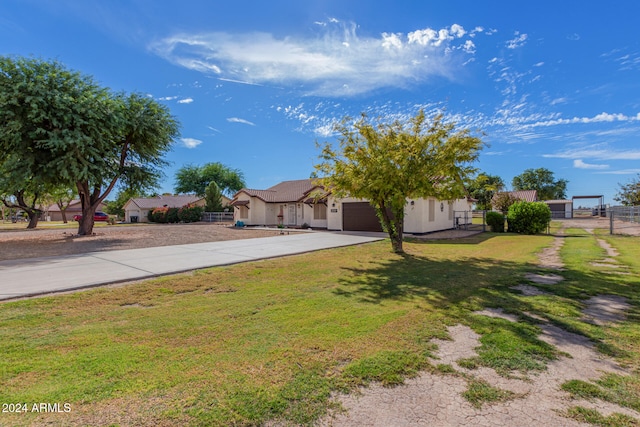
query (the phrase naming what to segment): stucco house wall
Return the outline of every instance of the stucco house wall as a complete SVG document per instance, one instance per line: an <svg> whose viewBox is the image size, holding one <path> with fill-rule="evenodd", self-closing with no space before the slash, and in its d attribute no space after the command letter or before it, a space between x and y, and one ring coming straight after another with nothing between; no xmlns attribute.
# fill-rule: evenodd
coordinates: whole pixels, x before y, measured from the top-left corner
<svg viewBox="0 0 640 427"><path fill-rule="evenodd" d="M466 223L471 223L472 202L465 198L456 200L451 202L447 201L441 201L431 197L426 199L410 199L405 206L404 232L411 234L419 234L455 228L456 225L455 218L458 217L458 224L463 226L466 211ZM348 198L336 199L330 196L328 200L328 223L327 228L330 230L343 230L343 203L365 202L366 200L347 197Z"/></svg>

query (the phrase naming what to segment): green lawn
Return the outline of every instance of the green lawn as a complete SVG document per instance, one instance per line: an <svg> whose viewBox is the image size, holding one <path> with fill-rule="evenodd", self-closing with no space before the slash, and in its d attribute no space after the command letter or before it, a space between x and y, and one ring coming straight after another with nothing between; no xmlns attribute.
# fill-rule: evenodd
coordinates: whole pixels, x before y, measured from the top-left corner
<svg viewBox="0 0 640 427"><path fill-rule="evenodd" d="M471 313L486 307L500 307L511 313L530 312L594 339L602 350L638 371L640 367L637 287L640 283L637 273L627 276L607 274L587 262L603 255L593 236L573 230L562 251L568 266L566 282L549 289L554 295L527 298L508 288L522 282L525 272L538 272L536 253L553 242L551 235L527 236L488 233L456 241L406 242L407 256L391 254L389 241L201 271L123 286L1 304L0 315L0 402L69 402L72 412L57 414L0 414L0 425L31 425L37 421L72 422L81 425L131 425L137 421L149 425L259 425L272 418L288 424L310 424L327 411L331 391L345 390L377 380L392 386L423 369L449 376L456 372L427 358L433 350L432 337L446 338L446 326L464 322L482 335L479 356L467 363L493 367L502 374L544 369L547 362L557 357L555 349L537 339L539 328L528 322L513 323ZM629 320L616 327L600 328L580 322L580 300L599 293L626 295L634 306ZM639 238L601 236L621 251L620 260L634 273L640 272ZM471 379L466 397L476 406L511 397L507 393ZM634 397L640 395L637 378L624 391ZM601 384L608 394L616 395L620 387Z"/></svg>

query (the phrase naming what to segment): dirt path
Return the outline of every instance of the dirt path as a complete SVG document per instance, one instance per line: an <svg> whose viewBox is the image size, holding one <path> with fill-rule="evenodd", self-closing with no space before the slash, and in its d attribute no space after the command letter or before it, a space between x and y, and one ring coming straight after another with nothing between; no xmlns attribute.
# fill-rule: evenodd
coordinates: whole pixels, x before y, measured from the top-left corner
<svg viewBox="0 0 640 427"><path fill-rule="evenodd" d="M387 388L377 385L361 390L355 394L340 396L338 400L346 411L323 419L321 426L345 426L495 426L499 425L518 426L542 425L547 426L579 426L586 425L564 416L570 407L580 406L596 410L606 416L616 412L640 419L640 413L620 406L600 401L573 400L559 386L571 379L594 380L606 373L626 374L624 370L613 361L601 355L587 338L566 331L540 319L541 339L567 355L549 363L546 371L525 379L510 379L502 377L490 368L466 369L455 363L461 359L476 356L475 348L479 346L479 336L467 326L457 325L449 328L450 341L433 340L438 346L437 359L434 363L451 365L458 372L474 378L483 380L495 387L515 393L517 397L503 402L486 405L479 409L473 406L461 396L467 388L467 380L459 376L424 373L396 388ZM533 283L512 287L527 296L543 294L534 284L555 284L563 280L562 273L564 267L559 254L564 239L562 231L554 240L553 244L539 254L539 268L555 270L553 274L531 274L525 278ZM612 296L598 296L586 301L585 320L597 324L621 320L629 306L623 298ZM484 310L475 314L504 318L512 322L518 319L499 310ZM613 259L617 254L608 250L608 256Z"/></svg>

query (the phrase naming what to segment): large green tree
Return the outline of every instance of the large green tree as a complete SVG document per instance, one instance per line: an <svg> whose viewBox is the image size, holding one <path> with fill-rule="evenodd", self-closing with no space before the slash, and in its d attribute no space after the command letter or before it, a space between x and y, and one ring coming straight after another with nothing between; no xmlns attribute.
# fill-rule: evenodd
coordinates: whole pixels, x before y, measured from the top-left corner
<svg viewBox="0 0 640 427"><path fill-rule="evenodd" d="M514 191L527 190L536 190L538 199L542 201L547 200L566 199L566 188L568 181L564 179L560 179L556 180L553 172L545 168L539 168L537 169L527 169L521 174L513 178L512 185Z"/></svg>
<svg viewBox="0 0 640 427"><path fill-rule="evenodd" d="M236 192L245 187L244 176L240 170L231 168L219 162L213 162L199 166L190 164L182 167L176 172L176 178L175 191L178 193L186 193L195 194L202 197L206 196L206 188L211 182L215 182L224 195L231 196Z"/></svg>
<svg viewBox="0 0 640 427"><path fill-rule="evenodd" d="M328 142L321 146L321 163L316 166L323 186L337 197L349 196L368 200L377 212L383 227L389 234L393 251L397 253L403 253L403 235L404 209L408 198L435 197L442 200L453 200L465 196L464 182L476 171L471 164L476 161L483 144L479 138L472 136L467 129L456 131L454 123L445 123L441 114L428 122L423 111L419 111L416 116L404 122L398 121L389 124L372 122L365 114L357 121L347 118L335 127L340 136L338 150Z"/></svg>
<svg viewBox="0 0 640 427"><path fill-rule="evenodd" d="M46 186L75 186L81 201L83 217L78 226L78 235L92 234L94 212L120 179L130 187L147 187L155 185L165 163L163 157L178 134L178 124L166 108L145 95L135 94L115 94L99 85L90 77L68 69L58 62L26 58L0 57L0 150L14 160L12 164L2 166L19 182L21 176L28 176Z"/></svg>
<svg viewBox="0 0 640 427"><path fill-rule="evenodd" d="M613 199L621 203L625 206L640 206L640 173L637 177L631 180L626 184L619 184L620 190Z"/></svg>
<svg viewBox="0 0 640 427"><path fill-rule="evenodd" d="M484 173L480 173L472 179L467 185L467 190L472 198L477 199L476 206L477 208L483 210L492 210L492 197L498 192L504 189L505 185L501 177Z"/></svg>

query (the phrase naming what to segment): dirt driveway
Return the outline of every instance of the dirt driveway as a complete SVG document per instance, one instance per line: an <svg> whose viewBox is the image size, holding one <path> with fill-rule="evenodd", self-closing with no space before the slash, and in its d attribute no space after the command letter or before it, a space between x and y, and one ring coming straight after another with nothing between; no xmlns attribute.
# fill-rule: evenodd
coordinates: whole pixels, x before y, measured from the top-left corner
<svg viewBox="0 0 640 427"><path fill-rule="evenodd" d="M94 236L76 236L76 228L56 228L43 226L33 230L0 230L0 260L6 260L63 255L80 254L89 252L164 246L275 236L279 231L260 229L240 229L231 227L226 224L204 223L189 224L117 225L94 228Z"/></svg>

